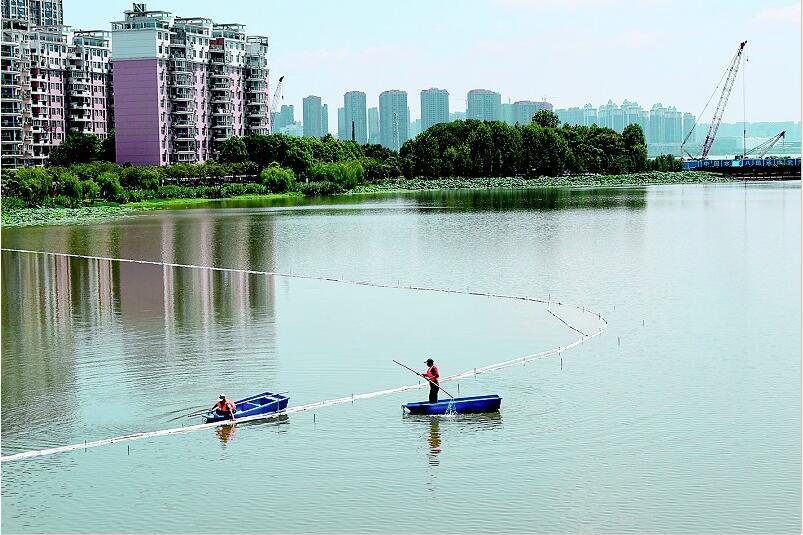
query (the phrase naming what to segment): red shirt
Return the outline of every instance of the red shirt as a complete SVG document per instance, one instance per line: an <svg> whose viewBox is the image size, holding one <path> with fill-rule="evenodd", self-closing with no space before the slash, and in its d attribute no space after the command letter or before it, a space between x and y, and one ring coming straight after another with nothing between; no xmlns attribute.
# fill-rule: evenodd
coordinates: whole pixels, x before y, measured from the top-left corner
<svg viewBox="0 0 803 535"><path fill-rule="evenodd" d="M439 384L438 378L439 374L437 366L434 364L429 367L424 375L428 380L436 384Z"/></svg>
<svg viewBox="0 0 803 535"><path fill-rule="evenodd" d="M225 401L221 400L217 402L216 408L222 412L228 412L232 414L236 412L236 405L230 400L226 399Z"/></svg>

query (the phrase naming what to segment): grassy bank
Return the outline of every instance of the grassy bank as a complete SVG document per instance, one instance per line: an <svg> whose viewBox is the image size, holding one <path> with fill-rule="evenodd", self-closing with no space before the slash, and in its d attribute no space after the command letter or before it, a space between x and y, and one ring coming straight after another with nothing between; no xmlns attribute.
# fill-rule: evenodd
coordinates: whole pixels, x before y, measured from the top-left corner
<svg viewBox="0 0 803 535"><path fill-rule="evenodd" d="M357 185L347 193L354 194L435 190L446 190L496 188L577 187L603 187L730 182L727 177L711 173L693 172L654 172L615 175L527 178L511 177L489 178L457 178L385 180L374 183ZM13 203L2 202L2 225L11 227L84 223L122 217L149 210L187 208L225 199L198 197L194 198L157 198L121 204L108 202L74 208L56 207L22 207ZM286 193L252 194L233 196L226 199L280 199L303 198L303 193L295 191Z"/></svg>

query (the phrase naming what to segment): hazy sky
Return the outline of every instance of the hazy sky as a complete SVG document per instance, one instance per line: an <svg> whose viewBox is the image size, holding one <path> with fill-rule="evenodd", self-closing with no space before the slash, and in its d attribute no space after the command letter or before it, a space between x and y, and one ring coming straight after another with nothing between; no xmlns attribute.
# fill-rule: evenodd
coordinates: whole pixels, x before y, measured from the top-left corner
<svg viewBox="0 0 803 535"><path fill-rule="evenodd" d="M559 108L634 99L647 109L657 101L697 115L704 106L741 40L748 40L745 84L740 73L725 115L725 121L742 121L745 91L747 121L801 120L801 5L799 0L458 0L333 1L150 0L147 8L166 10L181 16L205 16L217 21L246 23L248 33L270 36L273 80L285 74L284 104L295 104L297 121L301 115L301 99L308 94L320 95L330 108L329 130L337 130L337 108L343 105L343 92L356 89L366 92L369 107L377 105L379 92L388 89L406 89L412 118L419 118L420 90L431 86L449 89L451 111L464 110L467 90L485 87L502 93L503 102L545 98ZM132 3L115 0L64 0L65 23L75 28L108 29L110 20L119 20ZM712 103L703 121L710 119L718 94Z"/></svg>

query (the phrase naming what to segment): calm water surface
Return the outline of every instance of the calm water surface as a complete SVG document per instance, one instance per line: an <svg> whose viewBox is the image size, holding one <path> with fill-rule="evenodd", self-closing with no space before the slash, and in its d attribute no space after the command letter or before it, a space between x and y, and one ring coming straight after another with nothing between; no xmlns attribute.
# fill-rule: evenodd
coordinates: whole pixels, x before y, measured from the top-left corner
<svg viewBox="0 0 803 535"><path fill-rule="evenodd" d="M612 189L434 192L279 203L228 201L195 209L153 212L105 223L2 230L3 247L283 272L555 298L601 312L610 322L606 334L558 357L460 381L461 394L496 392L505 398L499 415L403 418L399 404L424 396L423 391L376 398L271 421L112 445L2 465L2 529L7 532L518 532L799 532L801 528L801 217L800 183ZM2 452L6 454L197 422L169 419L213 400L220 391L238 397L263 389L290 390L293 405L413 383L416 378L391 363L393 357L420 367L430 354L448 374L570 343L578 337L538 304L308 280L2 252Z"/></svg>

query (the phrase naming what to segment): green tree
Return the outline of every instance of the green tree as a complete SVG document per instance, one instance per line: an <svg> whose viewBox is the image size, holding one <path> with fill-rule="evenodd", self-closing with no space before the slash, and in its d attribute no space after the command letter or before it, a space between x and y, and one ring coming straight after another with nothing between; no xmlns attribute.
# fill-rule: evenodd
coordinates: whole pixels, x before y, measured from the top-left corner
<svg viewBox="0 0 803 535"><path fill-rule="evenodd" d="M116 137L115 130L112 129L102 141L100 159L109 162L116 162Z"/></svg>
<svg viewBox="0 0 803 535"><path fill-rule="evenodd" d="M622 133L622 138L627 155L628 163L628 171L633 172L640 172L647 169L647 159L648 155L646 139L643 131L640 125L634 124L626 126Z"/></svg>
<svg viewBox="0 0 803 535"><path fill-rule="evenodd" d="M295 175L292 169L282 168L279 164L275 163L261 171L260 178L261 182L273 193L280 193L288 191L292 189L295 183Z"/></svg>
<svg viewBox="0 0 803 535"><path fill-rule="evenodd" d="M102 159L104 153L102 140L96 135L77 132L70 132L60 144L52 150L49 156L49 165L68 165L78 163L87 163Z"/></svg>
<svg viewBox="0 0 803 535"><path fill-rule="evenodd" d="M547 128L558 128L560 124L560 121L556 113L550 109L541 109L535 113L532 119L532 123L537 124L542 127Z"/></svg>
<svg viewBox="0 0 803 535"><path fill-rule="evenodd" d="M17 183L16 187L19 195L28 206L38 206L46 199L51 192L52 180L51 176L46 170L38 168L23 168L17 170L15 178Z"/></svg>
<svg viewBox="0 0 803 535"><path fill-rule="evenodd" d="M246 161L249 155L245 142L242 137L234 136L227 139L220 144L217 161L224 163L240 163Z"/></svg>

